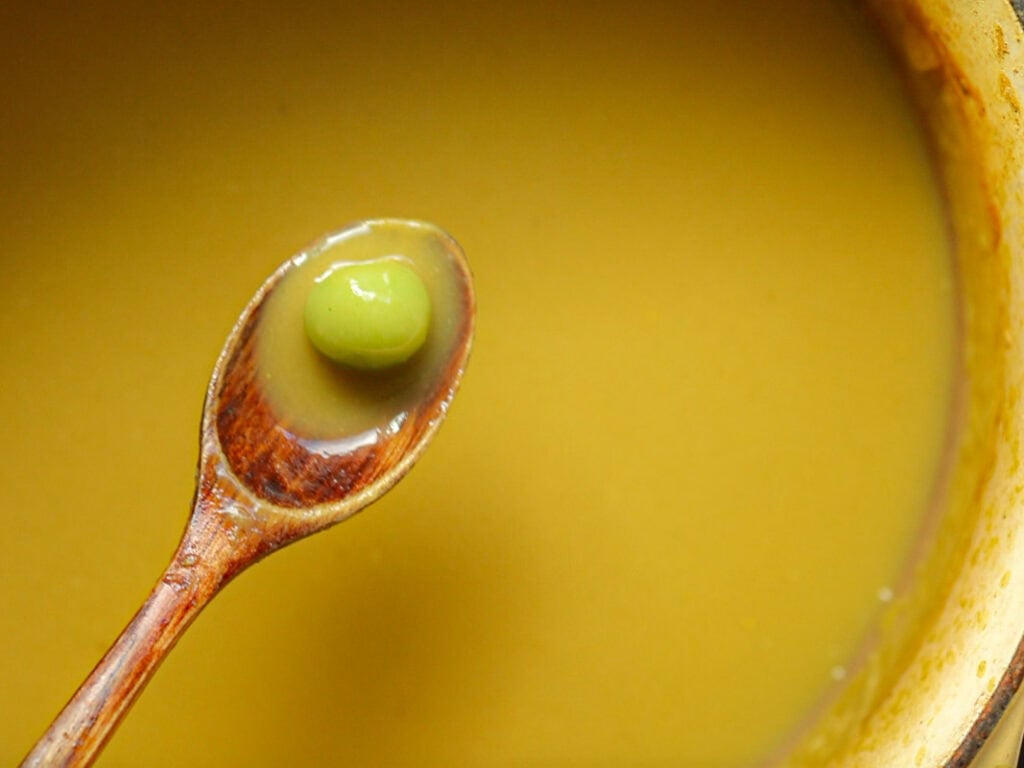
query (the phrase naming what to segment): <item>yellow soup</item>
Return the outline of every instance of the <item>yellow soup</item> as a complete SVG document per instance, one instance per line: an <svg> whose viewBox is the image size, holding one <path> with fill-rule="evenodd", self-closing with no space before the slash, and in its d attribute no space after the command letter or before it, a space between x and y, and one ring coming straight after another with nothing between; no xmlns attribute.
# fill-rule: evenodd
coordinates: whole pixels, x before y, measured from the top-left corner
<svg viewBox="0 0 1024 768"><path fill-rule="evenodd" d="M437 222L461 242L475 271L479 308L475 353L447 424L412 475L376 506L341 527L280 552L235 582L191 628L110 744L101 766L746 766L786 746L862 667L887 601L897 599L939 479L951 412L957 329L956 286L941 200L921 134L888 56L859 11L843 2L768 0L748 3L567 3L163 4L5 8L0 33L5 54L0 279L5 550L0 562L0 763L16 763L132 613L175 546L192 492L198 417L208 373L237 312L271 269L321 235L356 219L389 215Z"/></svg>
<svg viewBox="0 0 1024 768"><path fill-rule="evenodd" d="M404 422L409 409L429 398L439 386L457 341L463 312L463 283L454 267L450 239L441 232L421 223L377 220L330 235L297 258L293 269L272 292L261 311L256 333L258 379L281 426L305 438L329 442L343 436L347 441L376 440L368 434ZM361 371L326 358L308 339L303 310L313 285L340 267L387 261L407 264L424 284L430 314L424 347L403 364L387 370Z"/></svg>

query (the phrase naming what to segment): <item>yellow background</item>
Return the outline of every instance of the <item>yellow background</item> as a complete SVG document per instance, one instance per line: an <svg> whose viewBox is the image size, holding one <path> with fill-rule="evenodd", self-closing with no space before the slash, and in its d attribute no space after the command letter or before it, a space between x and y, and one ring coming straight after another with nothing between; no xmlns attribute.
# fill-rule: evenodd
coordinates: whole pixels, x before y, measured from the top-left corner
<svg viewBox="0 0 1024 768"><path fill-rule="evenodd" d="M367 216L431 219L461 240L476 273L480 310L476 351L449 420L421 464L386 500L342 527L277 554L232 585L187 634L112 742L102 766L349 765L738 765L778 745L853 661L879 610L878 590L895 587L931 489L945 427L954 347L954 286L938 194L908 106L866 24L844 4L792 0L742 4L286 4L6 5L0 15L5 64L0 121L0 395L4 544L0 564L0 762L15 763L127 620L169 556L189 510L202 392L221 342L249 295L278 263L326 231Z"/></svg>

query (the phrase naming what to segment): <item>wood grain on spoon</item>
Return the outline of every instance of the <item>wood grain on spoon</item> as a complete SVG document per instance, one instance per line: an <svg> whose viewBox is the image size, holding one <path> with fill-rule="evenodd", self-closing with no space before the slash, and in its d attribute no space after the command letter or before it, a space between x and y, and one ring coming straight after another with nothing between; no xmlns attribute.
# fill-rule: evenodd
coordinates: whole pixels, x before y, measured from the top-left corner
<svg viewBox="0 0 1024 768"><path fill-rule="evenodd" d="M298 261L287 261L266 281L246 307L227 340L212 375L203 410L197 487L191 516L176 553L140 609L22 763L22 767L90 766L170 649L210 600L236 575L274 550L350 517L385 492L411 468L443 420L467 362L471 344L475 306L470 275L460 248L446 235L442 237L459 290L456 341L437 384L405 416L396 430L379 430L375 441L335 450L311 450L300 437L281 427L259 385L255 343L259 321L268 296Z"/></svg>

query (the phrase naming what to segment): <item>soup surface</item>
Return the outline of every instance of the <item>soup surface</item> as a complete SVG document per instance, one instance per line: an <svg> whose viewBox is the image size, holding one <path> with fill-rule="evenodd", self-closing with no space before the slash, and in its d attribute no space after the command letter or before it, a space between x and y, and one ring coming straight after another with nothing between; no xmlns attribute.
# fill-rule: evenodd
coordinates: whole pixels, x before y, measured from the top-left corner
<svg viewBox="0 0 1024 768"><path fill-rule="evenodd" d="M186 635L112 741L100 765L745 766L780 748L849 673L899 580L930 501L947 431L956 335L955 283L940 201L923 143L884 51L855 9L840 2L481 4L183 4L5 5L0 36L10 66L3 80L0 293L5 550L0 562L1 763L16 763L130 616L175 546L191 499L198 419L208 374L236 314L269 271L317 237L361 217L400 216L437 222L462 242L474 269L480 306L476 350L448 423L412 475L369 512L266 560L228 589Z"/></svg>

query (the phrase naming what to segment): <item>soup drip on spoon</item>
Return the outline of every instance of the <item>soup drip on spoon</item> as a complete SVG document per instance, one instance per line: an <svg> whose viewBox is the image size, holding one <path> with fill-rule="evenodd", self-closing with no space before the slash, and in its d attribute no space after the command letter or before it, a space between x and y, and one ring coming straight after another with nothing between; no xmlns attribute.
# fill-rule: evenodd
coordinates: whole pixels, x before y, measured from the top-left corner
<svg viewBox="0 0 1024 768"><path fill-rule="evenodd" d="M216 363L203 407L200 454L193 510L177 552L141 608L24 761L21 766L84 766L92 763L169 650L204 607L233 577L274 550L347 519L390 489L418 459L442 422L469 357L475 308L471 277L462 251L452 238L431 224L385 219L363 222L326 237L281 266L263 284L241 314Z"/></svg>

